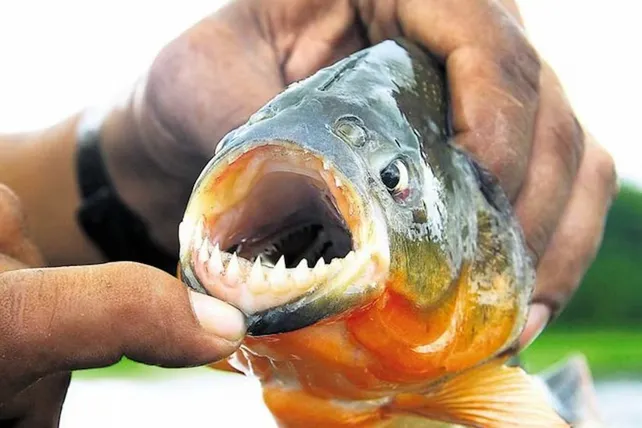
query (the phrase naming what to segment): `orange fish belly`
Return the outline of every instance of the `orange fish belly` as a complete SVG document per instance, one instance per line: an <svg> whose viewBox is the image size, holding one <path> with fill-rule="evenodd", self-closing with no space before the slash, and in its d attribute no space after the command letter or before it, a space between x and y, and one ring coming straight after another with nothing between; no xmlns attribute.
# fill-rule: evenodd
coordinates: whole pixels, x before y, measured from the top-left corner
<svg viewBox="0 0 642 428"><path fill-rule="evenodd" d="M296 427L306 425L334 427L349 426L379 426L399 414L412 414L406 403L402 409L395 406L394 398L400 394L424 396L435 381L470 368L491 357L505 344L514 328L515 309L509 306L481 305L466 283L468 277L465 273L453 286L445 300L431 309L419 309L404 297L393 292L394 284L388 284L386 292L371 305L342 317L296 331L272 336L247 338L242 348L234 357L234 366L259 378L263 386L265 402L282 427ZM425 403L418 401L418 407L425 407Z"/></svg>

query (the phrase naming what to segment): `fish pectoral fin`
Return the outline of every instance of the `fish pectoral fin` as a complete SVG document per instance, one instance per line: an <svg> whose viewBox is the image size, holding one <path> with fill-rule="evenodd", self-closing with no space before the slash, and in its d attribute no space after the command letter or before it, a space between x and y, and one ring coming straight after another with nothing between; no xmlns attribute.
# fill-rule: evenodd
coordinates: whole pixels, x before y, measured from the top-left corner
<svg viewBox="0 0 642 428"><path fill-rule="evenodd" d="M467 426L489 428L525 427L560 428L569 426L553 409L540 385L519 367L509 367L504 365L504 358L467 371L445 382L426 395L414 394L401 394L390 404L389 413L408 413L419 414L431 419Z"/></svg>

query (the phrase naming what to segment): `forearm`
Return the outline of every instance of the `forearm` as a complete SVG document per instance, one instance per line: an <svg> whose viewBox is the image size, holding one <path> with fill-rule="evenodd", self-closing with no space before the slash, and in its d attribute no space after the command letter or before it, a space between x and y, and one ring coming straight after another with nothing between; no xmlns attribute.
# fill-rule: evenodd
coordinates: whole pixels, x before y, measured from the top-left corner
<svg viewBox="0 0 642 428"><path fill-rule="evenodd" d="M80 199L76 176L75 156L76 150L76 126L79 117L75 116L55 126L38 132L13 135L0 135L0 182L9 186L20 197L26 214L29 232L43 253L48 264L53 265L81 264L100 262L104 259L81 230L76 220L76 212L79 206Z"/></svg>

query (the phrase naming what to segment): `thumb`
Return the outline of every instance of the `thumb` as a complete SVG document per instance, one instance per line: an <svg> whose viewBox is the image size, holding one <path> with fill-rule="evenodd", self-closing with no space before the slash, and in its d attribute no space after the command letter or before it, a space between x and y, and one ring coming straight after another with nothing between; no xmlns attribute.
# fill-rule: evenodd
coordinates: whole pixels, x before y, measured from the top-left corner
<svg viewBox="0 0 642 428"><path fill-rule="evenodd" d="M124 356L142 363L167 367L182 367L202 365L216 361L229 355L236 350L245 332L245 321L241 312L229 305L214 298L189 291L179 280L155 268L133 263L114 263L94 266L42 269L23 269L0 274L0 391L17 392L42 376L55 372L108 366L117 362Z"/></svg>

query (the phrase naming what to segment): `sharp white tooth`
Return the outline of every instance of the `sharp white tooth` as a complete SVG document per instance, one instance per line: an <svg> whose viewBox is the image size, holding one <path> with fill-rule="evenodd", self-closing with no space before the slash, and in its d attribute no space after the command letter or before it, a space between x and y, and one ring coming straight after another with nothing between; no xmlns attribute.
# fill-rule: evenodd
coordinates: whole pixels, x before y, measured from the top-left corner
<svg viewBox="0 0 642 428"><path fill-rule="evenodd" d="M269 275L269 280L272 287L275 291L280 291L287 288L286 280L287 282L287 274L284 257L281 256L274 268L271 271Z"/></svg>
<svg viewBox="0 0 642 428"><path fill-rule="evenodd" d="M325 170L329 170L329 163L325 160L323 160L323 169Z"/></svg>
<svg viewBox="0 0 642 428"><path fill-rule="evenodd" d="M238 280L240 276L240 268L238 260L236 253L233 254L230 260L226 271L226 275L227 279L233 282Z"/></svg>
<svg viewBox="0 0 642 428"><path fill-rule="evenodd" d="M208 268L212 273L219 274L223 271L224 268L218 243L217 243L211 253L210 258L208 262Z"/></svg>
<svg viewBox="0 0 642 428"><path fill-rule="evenodd" d="M261 265L261 256L258 256L254 262L252 266L252 270L250 272L250 279L249 277L250 288L254 288L254 284L263 283L265 282L265 276L263 273L263 268Z"/></svg>
<svg viewBox="0 0 642 428"><path fill-rule="evenodd" d="M250 276L250 280L255 280L262 279L265 277L264 276L262 268L262 262L260 256L258 256L255 261L251 270Z"/></svg>
<svg viewBox="0 0 642 428"><path fill-rule="evenodd" d="M327 271L327 267L323 258L321 257L317 262L314 268L313 273L317 276L321 277L325 275Z"/></svg>
<svg viewBox="0 0 642 428"><path fill-rule="evenodd" d="M211 251L210 245L207 239L202 241L199 251L198 256L199 262L204 263L208 261L210 257L210 249Z"/></svg>
<svg viewBox="0 0 642 428"><path fill-rule="evenodd" d="M249 280L249 284L250 290L254 293L263 293L269 289L269 285L265 279L261 261L259 256L256 260L252 268Z"/></svg>
<svg viewBox="0 0 642 428"><path fill-rule="evenodd" d="M337 177L335 177L335 183L336 187L341 187L342 185L342 184L341 180Z"/></svg>
<svg viewBox="0 0 642 428"><path fill-rule="evenodd" d="M310 271L308 265L307 259L302 259L293 272L292 275L293 280L299 285L307 283L310 275Z"/></svg>

